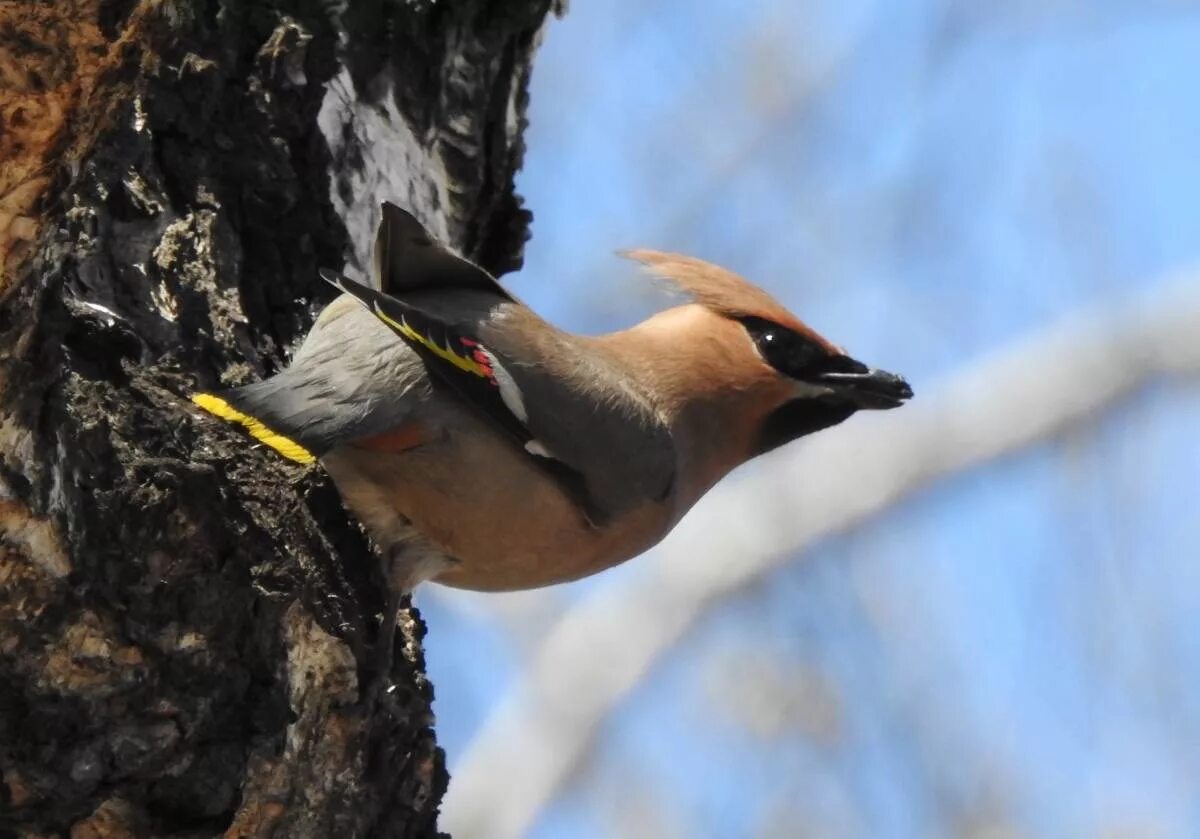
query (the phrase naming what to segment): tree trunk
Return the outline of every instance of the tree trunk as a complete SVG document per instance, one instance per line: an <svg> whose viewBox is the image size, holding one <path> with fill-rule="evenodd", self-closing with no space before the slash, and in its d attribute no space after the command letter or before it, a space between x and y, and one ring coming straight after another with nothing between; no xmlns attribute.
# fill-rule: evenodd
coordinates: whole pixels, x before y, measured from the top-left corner
<svg viewBox="0 0 1200 839"><path fill-rule="evenodd" d="M197 389L242 383L276 371L332 292L316 276L319 265L362 273L381 199L406 205L472 258L498 274L519 266L529 217L513 192L531 57L553 0L326 0L31 0L0 4L0 564L0 836L236 836L323 837L436 835L436 811L447 777L432 729L431 688L423 675L421 618L410 608L401 617L389 707L367 701L365 688L384 599L377 558L322 472L293 466L191 407L186 396Z"/></svg>

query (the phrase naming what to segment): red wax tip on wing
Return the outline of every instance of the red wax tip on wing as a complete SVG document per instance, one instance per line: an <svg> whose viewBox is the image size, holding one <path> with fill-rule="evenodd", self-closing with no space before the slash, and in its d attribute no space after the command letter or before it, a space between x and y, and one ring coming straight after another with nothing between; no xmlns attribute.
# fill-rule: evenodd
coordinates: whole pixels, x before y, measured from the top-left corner
<svg viewBox="0 0 1200 839"><path fill-rule="evenodd" d="M461 337L460 340L463 345L470 347L474 347L478 346L478 342L472 339L464 337Z"/></svg>
<svg viewBox="0 0 1200 839"><path fill-rule="evenodd" d="M490 358L481 350L476 350L472 355L473 359L481 368L489 378L494 378L494 373Z"/></svg>

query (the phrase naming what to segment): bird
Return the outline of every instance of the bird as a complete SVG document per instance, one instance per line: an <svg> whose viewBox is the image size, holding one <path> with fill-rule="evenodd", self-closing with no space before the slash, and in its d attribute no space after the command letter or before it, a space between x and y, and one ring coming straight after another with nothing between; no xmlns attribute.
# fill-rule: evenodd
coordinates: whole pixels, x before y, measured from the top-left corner
<svg viewBox="0 0 1200 839"><path fill-rule="evenodd" d="M321 312L287 368L262 382L192 396L197 407L237 425L287 459L322 466L384 557L391 591L404 594L426 581L485 592L530 589L586 577L641 554L665 537L702 496L731 470L792 440L838 424L858 411L897 408L913 396L903 377L864 365L808 327L764 290L725 268L683 255L639 248L623 253L684 295L684 300L627 329L596 336L572 334L544 320L484 269L454 252L404 209L385 201L374 246L372 286L324 269L320 275L342 292Z"/></svg>

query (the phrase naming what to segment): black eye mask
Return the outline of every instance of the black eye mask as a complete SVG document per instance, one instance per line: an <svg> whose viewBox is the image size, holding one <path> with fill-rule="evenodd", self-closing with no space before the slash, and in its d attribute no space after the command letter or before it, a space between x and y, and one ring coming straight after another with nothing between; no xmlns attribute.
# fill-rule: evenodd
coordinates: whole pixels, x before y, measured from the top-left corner
<svg viewBox="0 0 1200 839"><path fill-rule="evenodd" d="M868 368L859 362L845 355L831 355L828 350L811 339L772 321L752 316L740 318L765 361L782 374L801 381L813 381L823 374L832 373L866 373Z"/></svg>

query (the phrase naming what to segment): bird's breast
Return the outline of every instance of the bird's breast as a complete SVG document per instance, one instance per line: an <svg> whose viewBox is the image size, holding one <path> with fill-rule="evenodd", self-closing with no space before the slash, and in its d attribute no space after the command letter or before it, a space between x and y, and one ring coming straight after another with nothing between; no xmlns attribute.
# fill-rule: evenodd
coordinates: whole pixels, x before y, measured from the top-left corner
<svg viewBox="0 0 1200 839"><path fill-rule="evenodd" d="M637 504L601 527L594 527L557 481L535 463L530 455L483 425L469 422L439 429L419 445L392 452L375 447L342 446L323 460L349 507L384 547L410 533L409 524L453 560L432 578L449 586L491 591L533 588L583 577L612 566L643 552L662 538L675 522L670 502Z"/></svg>

